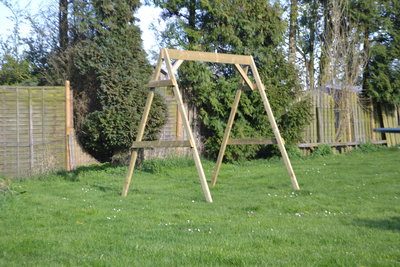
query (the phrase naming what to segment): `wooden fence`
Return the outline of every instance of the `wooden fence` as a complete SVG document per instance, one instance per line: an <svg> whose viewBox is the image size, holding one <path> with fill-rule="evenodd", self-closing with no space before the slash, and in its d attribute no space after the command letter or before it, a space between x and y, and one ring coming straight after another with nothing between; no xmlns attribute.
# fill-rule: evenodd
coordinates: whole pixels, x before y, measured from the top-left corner
<svg viewBox="0 0 400 267"><path fill-rule="evenodd" d="M400 135L375 133L372 129L383 127L387 128L392 127L399 127L399 109L395 107L389 109L387 106L375 105L360 98L358 93L354 92L348 93L348 104L346 109L340 103L339 98L342 97L340 91L328 92L320 90L313 90L305 93L311 99L311 119L310 123L304 130L302 137L302 143L298 145L301 148L311 149L321 144L326 144L337 147L346 147L359 145L361 143L371 142L377 144L387 144L389 147L400 143Z"/></svg>
<svg viewBox="0 0 400 267"><path fill-rule="evenodd" d="M0 86L0 175L8 177L27 177L51 171L66 169L66 97L66 92L65 87L24 87ZM74 150L74 167L97 162L82 150L80 146L74 138L72 138L69 146Z"/></svg>

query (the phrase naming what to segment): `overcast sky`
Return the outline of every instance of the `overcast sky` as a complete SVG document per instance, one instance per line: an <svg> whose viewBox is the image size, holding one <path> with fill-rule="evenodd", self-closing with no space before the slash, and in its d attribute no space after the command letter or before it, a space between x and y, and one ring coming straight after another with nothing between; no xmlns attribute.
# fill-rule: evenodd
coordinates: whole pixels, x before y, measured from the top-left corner
<svg viewBox="0 0 400 267"><path fill-rule="evenodd" d="M159 49L159 45L157 44L154 31L150 29L151 22L158 26L160 24L159 17L162 9L149 6L142 6L137 12L136 16L140 21L139 25L141 29L144 48L149 55L152 49L156 51ZM2 3L0 3L0 38L3 40L12 33L13 27L13 13ZM54 0L12 0L9 2L15 3L21 9L27 10L31 14L36 14L39 10L41 8L45 7L54 2ZM30 28L27 22L22 22L20 26L21 30L20 31L22 36L24 37L29 35Z"/></svg>

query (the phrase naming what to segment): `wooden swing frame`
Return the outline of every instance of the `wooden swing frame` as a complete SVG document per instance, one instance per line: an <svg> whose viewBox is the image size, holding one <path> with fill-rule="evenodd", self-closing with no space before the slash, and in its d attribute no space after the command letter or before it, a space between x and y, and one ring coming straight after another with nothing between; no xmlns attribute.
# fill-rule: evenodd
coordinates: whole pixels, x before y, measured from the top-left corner
<svg viewBox="0 0 400 267"><path fill-rule="evenodd" d="M139 148L172 147L190 147L192 151L199 178L205 198L207 202L212 202L212 198L210 192L190 125L176 78L175 73L184 61L198 61L214 63L230 64L234 64L241 77L240 87L237 90L223 138L211 182L211 186L215 186L227 145L268 144L277 144L281 153L291 181L294 190L300 189L290 161L284 145L284 141L281 136L274 117L255 63L252 56L237 55L229 54L178 50L172 49L161 49L157 64L152 79L146 86L150 88L135 142L132 144L132 148L130 163L121 195L125 197L128 193L129 187L137 158ZM150 110L154 95L154 90L158 87L172 87L177 104L179 112L182 118L184 126L188 136L188 140L178 141L142 141L144 131ZM276 138L259 138L231 139L229 138L233 123L240 99L242 91L246 85L251 91L258 90L259 92L275 137ZM164 80L160 79L163 61L166 63L168 78ZM255 81L254 85L247 75L250 66ZM170 60L175 60L173 64Z"/></svg>

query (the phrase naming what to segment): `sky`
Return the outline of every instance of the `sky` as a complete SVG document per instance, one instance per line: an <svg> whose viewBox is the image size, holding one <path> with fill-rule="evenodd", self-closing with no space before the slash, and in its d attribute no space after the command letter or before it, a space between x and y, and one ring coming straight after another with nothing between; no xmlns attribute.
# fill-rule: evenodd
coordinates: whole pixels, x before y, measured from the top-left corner
<svg viewBox="0 0 400 267"><path fill-rule="evenodd" d="M156 40L156 32L149 27L153 23L162 29L163 23L159 20L161 11L161 9L150 6L142 5L135 15L140 21L138 24L142 32L143 46L145 50L149 55L149 59L151 60L150 56L152 53L152 51L158 51L159 47ZM2 0L0 0L0 39L4 40L7 36L11 35L13 28L13 13L2 3ZM12 3L16 3L17 7L27 10L31 14L36 14L40 9L49 5L55 2L55 0L11 0ZM20 30L22 37L29 36L30 28L27 22L21 24Z"/></svg>

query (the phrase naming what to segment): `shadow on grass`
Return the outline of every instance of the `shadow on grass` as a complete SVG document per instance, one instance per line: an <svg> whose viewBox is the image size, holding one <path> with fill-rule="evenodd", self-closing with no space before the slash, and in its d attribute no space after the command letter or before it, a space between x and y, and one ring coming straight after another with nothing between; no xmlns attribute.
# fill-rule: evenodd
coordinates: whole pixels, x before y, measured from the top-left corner
<svg viewBox="0 0 400 267"><path fill-rule="evenodd" d="M81 166L74 170L69 172L67 171L60 171L56 174L62 177L67 181L70 181L75 182L79 181L79 176L82 174L89 172L103 171L107 169L115 167L108 163L104 163L106 164L99 164L87 166Z"/></svg>
<svg viewBox="0 0 400 267"><path fill-rule="evenodd" d="M95 184L91 184L90 186L97 189L98 190L103 192L112 191L118 191L119 195L121 190L119 190L119 191L114 188L110 186L107 186Z"/></svg>
<svg viewBox="0 0 400 267"><path fill-rule="evenodd" d="M361 226L385 230L389 230L400 231L400 218L399 216L395 216L387 219L378 220L366 219L357 219L356 218L355 223Z"/></svg>

